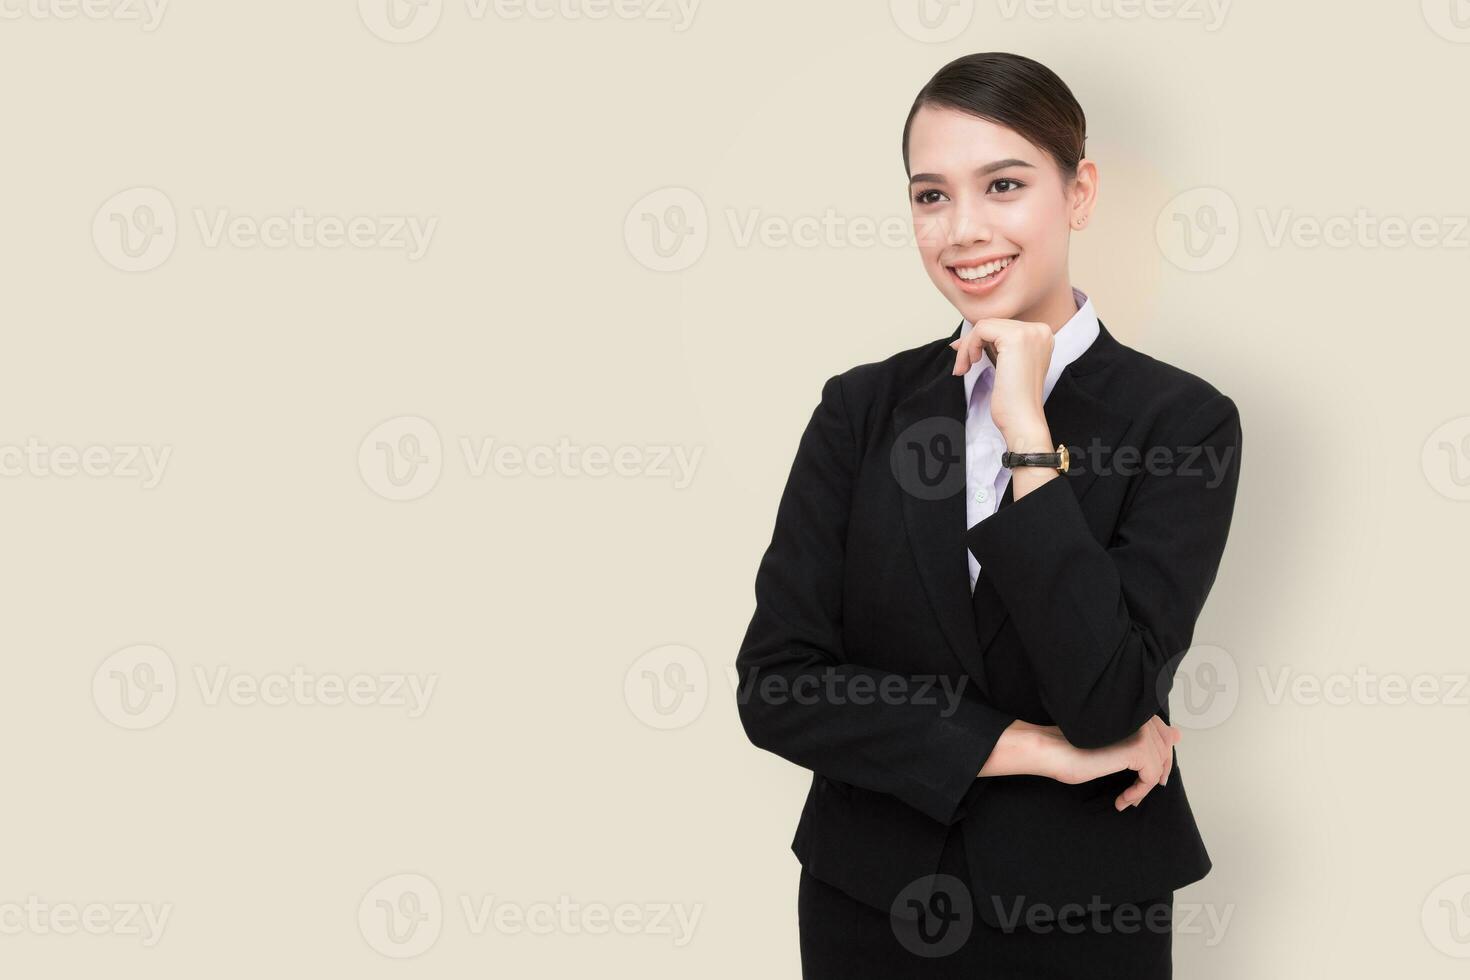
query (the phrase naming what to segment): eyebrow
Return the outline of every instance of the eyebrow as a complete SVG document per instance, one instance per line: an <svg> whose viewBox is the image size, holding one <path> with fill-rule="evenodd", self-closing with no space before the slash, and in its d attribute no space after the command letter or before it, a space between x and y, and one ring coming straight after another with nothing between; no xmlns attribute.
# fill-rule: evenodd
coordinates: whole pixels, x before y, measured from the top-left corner
<svg viewBox="0 0 1470 980"><path fill-rule="evenodd" d="M981 177L1009 167L1025 167L1034 169L1034 165L1026 161L1015 158L1008 158L981 166L974 171L974 176ZM948 183L942 174L920 173L912 176L910 180L911 185L922 181L943 184Z"/></svg>

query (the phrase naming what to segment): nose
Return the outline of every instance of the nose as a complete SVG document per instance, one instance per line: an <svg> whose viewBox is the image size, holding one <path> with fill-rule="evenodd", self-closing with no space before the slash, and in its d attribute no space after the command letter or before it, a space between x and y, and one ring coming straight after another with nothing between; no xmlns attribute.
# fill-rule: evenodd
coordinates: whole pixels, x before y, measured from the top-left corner
<svg viewBox="0 0 1470 980"><path fill-rule="evenodd" d="M990 222L983 204L976 202L972 199L958 201L950 211L950 226L948 230L948 244L956 248L966 248L973 245L988 243L991 239Z"/></svg>

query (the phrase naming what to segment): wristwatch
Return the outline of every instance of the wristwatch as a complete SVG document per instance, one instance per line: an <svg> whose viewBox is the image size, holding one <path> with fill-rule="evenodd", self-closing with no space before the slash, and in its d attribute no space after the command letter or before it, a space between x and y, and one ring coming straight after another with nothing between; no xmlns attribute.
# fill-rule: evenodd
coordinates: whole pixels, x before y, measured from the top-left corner
<svg viewBox="0 0 1470 980"><path fill-rule="evenodd" d="M1058 444L1056 451L1047 453L1015 453L1007 451L1002 454L1001 461L1003 468L1013 468L1019 466L1038 466L1055 468L1062 474L1067 473L1069 466L1069 454L1066 444Z"/></svg>

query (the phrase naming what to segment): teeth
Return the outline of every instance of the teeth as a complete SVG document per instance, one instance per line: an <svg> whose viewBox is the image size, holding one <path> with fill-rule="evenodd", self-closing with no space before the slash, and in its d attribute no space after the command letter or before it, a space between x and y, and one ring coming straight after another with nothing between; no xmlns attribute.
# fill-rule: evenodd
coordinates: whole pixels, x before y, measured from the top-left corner
<svg viewBox="0 0 1470 980"><path fill-rule="evenodd" d="M960 278L970 281L985 278L1007 267L1014 260L1014 256L1012 256L980 266L968 268L956 268L955 272Z"/></svg>

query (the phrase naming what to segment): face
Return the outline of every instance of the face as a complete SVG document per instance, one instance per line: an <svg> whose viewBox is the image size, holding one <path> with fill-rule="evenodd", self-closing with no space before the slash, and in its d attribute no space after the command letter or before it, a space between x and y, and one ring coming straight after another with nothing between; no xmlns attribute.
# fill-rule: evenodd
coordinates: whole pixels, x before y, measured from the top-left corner
<svg viewBox="0 0 1470 980"><path fill-rule="evenodd" d="M1072 219L1087 215L1091 205L1093 165L1088 160L1079 165L1077 180L1067 187L1052 157L1007 127L954 109L925 105L914 115L909 136L910 200L917 241L926 272L944 296L971 322L988 317L1042 321L1037 312L1057 305L1059 295L1071 302L1067 258Z"/></svg>

